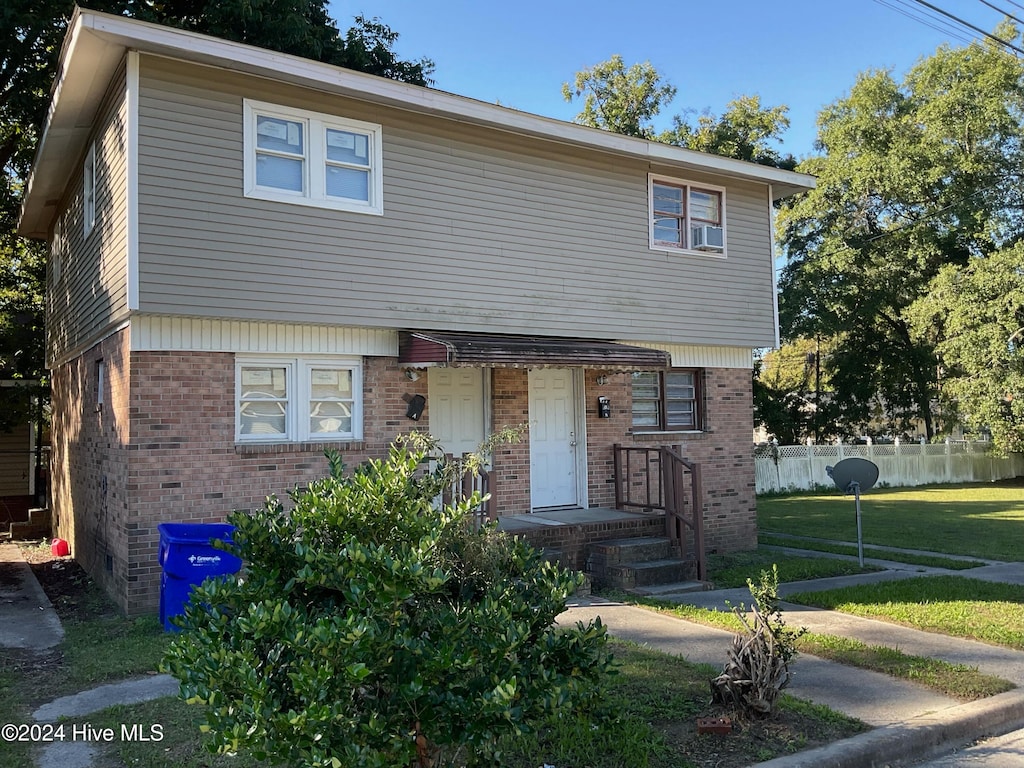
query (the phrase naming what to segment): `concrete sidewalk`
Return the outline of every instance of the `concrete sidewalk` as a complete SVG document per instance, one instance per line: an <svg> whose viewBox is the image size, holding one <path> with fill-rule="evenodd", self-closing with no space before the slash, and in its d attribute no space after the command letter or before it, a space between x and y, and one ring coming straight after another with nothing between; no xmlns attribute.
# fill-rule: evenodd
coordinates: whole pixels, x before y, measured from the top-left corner
<svg viewBox="0 0 1024 768"><path fill-rule="evenodd" d="M26 562L18 545L3 542L0 546L0 562L14 575L10 581L0 581L0 647L17 648L32 651L44 652L58 645L63 639L63 629L52 605Z"/></svg>

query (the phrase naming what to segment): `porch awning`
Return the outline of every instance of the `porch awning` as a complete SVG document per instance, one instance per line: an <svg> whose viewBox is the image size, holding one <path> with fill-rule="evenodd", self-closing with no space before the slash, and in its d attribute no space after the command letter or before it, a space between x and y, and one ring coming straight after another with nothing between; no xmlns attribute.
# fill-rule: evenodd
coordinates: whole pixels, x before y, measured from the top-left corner
<svg viewBox="0 0 1024 768"><path fill-rule="evenodd" d="M404 365L445 364L451 366L508 367L579 367L609 370L650 370L670 367L668 352L601 340L512 335L495 335L460 332L406 331L399 334L399 363Z"/></svg>

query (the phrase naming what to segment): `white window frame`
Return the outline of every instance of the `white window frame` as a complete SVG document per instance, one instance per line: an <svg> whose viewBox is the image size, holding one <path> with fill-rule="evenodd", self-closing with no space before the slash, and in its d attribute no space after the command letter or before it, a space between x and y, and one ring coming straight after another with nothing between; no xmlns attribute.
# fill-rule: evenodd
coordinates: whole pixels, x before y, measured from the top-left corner
<svg viewBox="0 0 1024 768"><path fill-rule="evenodd" d="M106 370L105 361L101 359L96 362L96 410L100 410L104 404L105 400L106 377Z"/></svg>
<svg viewBox="0 0 1024 768"><path fill-rule="evenodd" d="M362 358L330 357L245 356L236 358L234 407L235 415L235 440L240 443L288 443L358 441L363 438L362 379ZM285 403L285 433L276 435L254 434L242 434L241 410L242 390L242 370L249 367L276 367L285 369L287 396ZM352 432L312 433L309 427L311 392L311 374L314 369L348 371L352 378Z"/></svg>
<svg viewBox="0 0 1024 768"><path fill-rule="evenodd" d="M728 234L726 228L726 190L721 186L655 174L648 174L648 211L649 245L651 250L673 253L683 253L714 258L726 258L728 247ZM695 189L717 193L720 197L720 225L723 237L723 247L721 251L711 250L698 250L691 247L692 227L690 212L690 192ZM684 189L684 234L687 241L683 247L675 246L655 239L655 226L654 187L656 182Z"/></svg>
<svg viewBox="0 0 1024 768"><path fill-rule="evenodd" d="M383 215L382 131L381 125L246 99L243 103L244 189L245 197L285 203L378 215ZM267 116L301 123L304 131L303 190L298 192L258 185L256 170L257 157L256 126L258 116ZM369 161L368 200L363 201L328 196L326 192L326 169L329 163L327 159L327 129L338 130L367 135L370 146L368 152Z"/></svg>
<svg viewBox="0 0 1024 768"><path fill-rule="evenodd" d="M83 166L83 237L88 238L94 228L96 219L96 164L95 141L89 147Z"/></svg>
<svg viewBox="0 0 1024 768"><path fill-rule="evenodd" d="M63 217L59 217L54 226L54 233L50 248L51 258L51 281L53 285L59 285L62 280L64 271L63 266L65 255L67 251L67 244L64 232L64 221Z"/></svg>

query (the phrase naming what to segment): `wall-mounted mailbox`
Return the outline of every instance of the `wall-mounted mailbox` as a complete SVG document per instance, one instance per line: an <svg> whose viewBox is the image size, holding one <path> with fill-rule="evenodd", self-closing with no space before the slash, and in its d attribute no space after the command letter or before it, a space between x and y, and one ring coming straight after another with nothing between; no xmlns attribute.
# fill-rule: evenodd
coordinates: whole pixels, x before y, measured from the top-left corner
<svg viewBox="0 0 1024 768"><path fill-rule="evenodd" d="M611 418L611 406L609 397L600 396L598 399L598 414L599 418Z"/></svg>
<svg viewBox="0 0 1024 768"><path fill-rule="evenodd" d="M406 417L417 422L419 420L426 406L426 398L422 395L418 394L407 399L408 405L406 415Z"/></svg>

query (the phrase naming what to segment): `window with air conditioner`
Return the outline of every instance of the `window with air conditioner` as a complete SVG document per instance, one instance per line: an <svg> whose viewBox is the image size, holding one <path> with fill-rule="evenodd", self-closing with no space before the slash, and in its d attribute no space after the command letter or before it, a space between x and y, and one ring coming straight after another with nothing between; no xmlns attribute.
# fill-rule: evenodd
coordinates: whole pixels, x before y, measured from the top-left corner
<svg viewBox="0 0 1024 768"><path fill-rule="evenodd" d="M721 188L651 175L649 179L650 247L657 250L690 251L711 255L724 256L726 251L726 242L724 222L725 191Z"/></svg>

